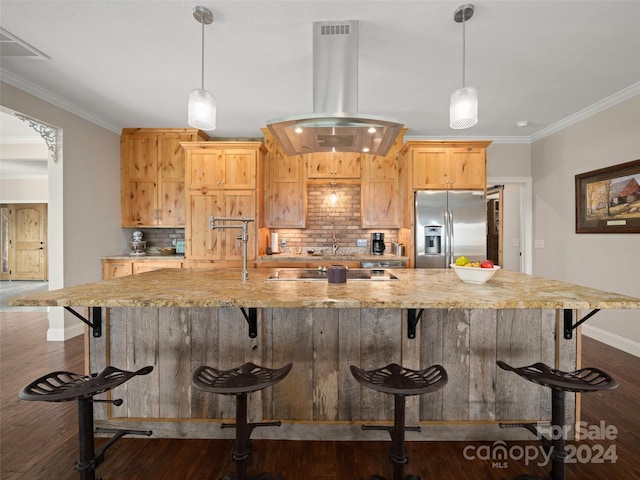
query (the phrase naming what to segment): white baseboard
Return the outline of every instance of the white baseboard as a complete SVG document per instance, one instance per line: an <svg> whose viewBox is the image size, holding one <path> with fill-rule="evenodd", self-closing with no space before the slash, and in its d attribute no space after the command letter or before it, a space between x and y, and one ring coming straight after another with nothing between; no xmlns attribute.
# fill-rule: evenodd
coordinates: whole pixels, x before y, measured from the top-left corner
<svg viewBox="0 0 640 480"><path fill-rule="evenodd" d="M84 334L84 323L75 323L69 326L68 326L63 329L59 328L49 328L47 332L47 341L65 341L74 337Z"/></svg>
<svg viewBox="0 0 640 480"><path fill-rule="evenodd" d="M640 343L628 339L593 326L583 325L581 331L584 335L635 356L640 357Z"/></svg>

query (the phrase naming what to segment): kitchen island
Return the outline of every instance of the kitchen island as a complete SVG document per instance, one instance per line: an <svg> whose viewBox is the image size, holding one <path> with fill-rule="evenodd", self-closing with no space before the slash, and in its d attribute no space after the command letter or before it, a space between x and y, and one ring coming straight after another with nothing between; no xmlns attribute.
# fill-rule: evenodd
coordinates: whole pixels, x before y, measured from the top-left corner
<svg viewBox="0 0 640 480"><path fill-rule="evenodd" d="M397 279L384 281L349 281L344 284L330 284L325 281L270 281L275 269L250 269L248 281L240 281L240 270L165 269L13 299L11 305L91 307L91 323L102 323L101 333L86 334L88 370L96 371L109 364L131 370L152 364L155 370L140 381L128 382L114 391L113 398L124 398L125 404L117 409L96 404L96 425L153 429L154 435L173 437L233 437L233 432L215 425L234 416L234 398L204 394L190 387L191 372L202 363L225 369L249 361L273 368L292 361L293 369L283 382L250 397L250 420L282 419L283 427L255 430L257 438L308 439L386 439L384 432L360 431L363 423L389 423L393 417L392 397L362 388L350 375L349 364L371 369L395 362L416 369L439 362L449 372L449 385L433 394L407 399L407 423L423 425L422 432L408 432L408 440L455 439L477 440L530 438L524 429L501 429L498 424L550 419L550 397L544 388L522 381L496 367L496 359L519 366L541 361L566 371L578 368L580 361L579 329L570 328L590 309L640 309L640 299L518 273L501 270L485 285L462 283L452 270L390 269ZM573 395L568 395L567 421L578 421L579 405Z"/></svg>

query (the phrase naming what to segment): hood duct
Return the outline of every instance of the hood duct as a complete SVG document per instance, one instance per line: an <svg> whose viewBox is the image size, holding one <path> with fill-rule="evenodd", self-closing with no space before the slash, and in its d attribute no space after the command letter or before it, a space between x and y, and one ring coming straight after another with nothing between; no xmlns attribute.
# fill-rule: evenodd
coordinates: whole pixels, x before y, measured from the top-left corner
<svg viewBox="0 0 640 480"><path fill-rule="evenodd" d="M267 126L287 155L321 152L362 152L377 155L386 155L404 126L394 119L379 116L358 114L358 21L343 21L341 22L313 22L313 114L291 116L269 121Z"/></svg>

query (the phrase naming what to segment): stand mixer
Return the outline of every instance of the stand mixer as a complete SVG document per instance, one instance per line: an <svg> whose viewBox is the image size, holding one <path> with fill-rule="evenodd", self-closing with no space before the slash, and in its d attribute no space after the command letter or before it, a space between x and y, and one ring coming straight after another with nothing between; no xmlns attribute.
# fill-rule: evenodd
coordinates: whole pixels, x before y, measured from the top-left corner
<svg viewBox="0 0 640 480"><path fill-rule="evenodd" d="M132 235L132 241L129 242L130 248L131 250L130 255L135 256L139 256L146 255L145 248L146 250L146 241L142 240L143 236L143 233L139 231L134 231Z"/></svg>

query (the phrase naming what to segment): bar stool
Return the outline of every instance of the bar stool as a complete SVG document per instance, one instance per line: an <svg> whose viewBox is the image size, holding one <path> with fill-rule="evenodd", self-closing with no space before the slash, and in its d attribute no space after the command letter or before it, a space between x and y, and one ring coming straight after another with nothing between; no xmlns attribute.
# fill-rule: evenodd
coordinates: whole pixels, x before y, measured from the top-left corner
<svg viewBox="0 0 640 480"><path fill-rule="evenodd" d="M504 370L512 371L525 379L537 384L550 388L552 395L552 418L551 423L553 434L552 440L545 437L538 429L535 423L520 425L530 431L542 440L544 450L547 454L551 451L552 465L550 473L543 479L552 480L565 480L566 476L565 458L566 458L564 431L565 423L565 392L585 393L602 390L612 390L618 386L618 382L606 373L596 368L589 367L569 372L552 369L544 363L536 363L525 367L515 368L501 361L497 361L497 365ZM515 480L537 480L538 476L520 475ZM504 428L509 425L500 425Z"/></svg>
<svg viewBox="0 0 640 480"><path fill-rule="evenodd" d="M192 376L192 385L202 391L225 395L234 395L236 399L236 423L222 423L221 428L236 428L235 441L232 450L232 458L236 463L236 480L246 480L248 460L251 454L251 446L250 437L253 429L259 426L281 426L281 421L251 423L247 423L247 394L258 391L271 386L283 380L288 374L292 367L290 363L278 369L268 369L249 362L239 367L228 370L220 370L207 366L201 366L195 370ZM274 478L267 473L262 473L251 480L271 480ZM225 476L222 480L232 480L231 476Z"/></svg>
<svg viewBox="0 0 640 480"><path fill-rule="evenodd" d="M39 378L23 388L19 393L19 398L28 401L38 401L61 402L77 400L78 406L79 457L76 464L76 468L79 472L81 480L96 480L95 470L104 460L106 451L115 441L128 434L151 436L151 431L111 429L96 429L96 433L110 433L115 435L94 452L94 426L93 403L111 403L116 406L122 405L123 400L97 400L94 396L108 391L124 383L135 376L148 374L154 369L151 365L134 372L121 370L110 365L100 372L89 375L85 375L64 371L58 371L50 373Z"/></svg>
<svg viewBox="0 0 640 480"><path fill-rule="evenodd" d="M394 426L379 426L363 425L362 430L385 430L389 432L391 439L391 445L389 449L389 458L393 468L393 480L403 480L404 465L409 463L409 457L405 442L405 431L420 431L420 427L405 427L405 414L406 396L421 395L442 389L448 383L448 377L444 368L439 365L434 365L419 371L407 369L395 363L390 364L377 370L365 371L354 366L350 366L352 374L358 382L368 388L394 396ZM382 476L374 475L369 480L385 480ZM419 480L419 477L408 475L404 480Z"/></svg>

